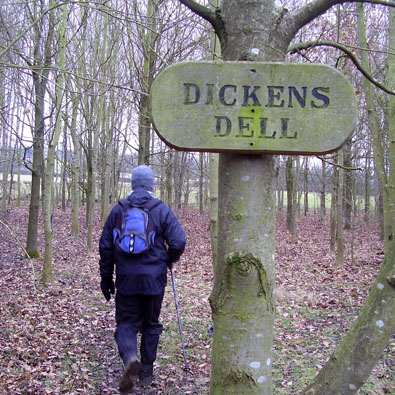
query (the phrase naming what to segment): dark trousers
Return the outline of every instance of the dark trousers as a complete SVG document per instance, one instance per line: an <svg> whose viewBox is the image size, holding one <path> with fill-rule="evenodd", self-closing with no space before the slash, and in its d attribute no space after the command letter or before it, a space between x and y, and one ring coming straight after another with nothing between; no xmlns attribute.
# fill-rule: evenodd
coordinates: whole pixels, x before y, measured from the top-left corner
<svg viewBox="0 0 395 395"><path fill-rule="evenodd" d="M141 332L140 356L142 365L152 365L156 358L159 337L164 327L159 322L159 317L164 294L164 290L160 295L123 295L117 292L115 297L116 313L115 315L117 327L115 333L115 337L120 355L125 365L132 357L137 356L137 334Z"/></svg>

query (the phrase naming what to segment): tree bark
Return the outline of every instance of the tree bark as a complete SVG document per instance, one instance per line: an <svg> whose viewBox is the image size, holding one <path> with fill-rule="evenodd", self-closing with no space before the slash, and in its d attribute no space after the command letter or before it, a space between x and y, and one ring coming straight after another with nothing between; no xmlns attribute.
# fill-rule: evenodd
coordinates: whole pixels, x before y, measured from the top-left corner
<svg viewBox="0 0 395 395"><path fill-rule="evenodd" d="M1 155L2 173L2 186L1 209L1 213L6 213L7 209L8 186L9 170L9 163L8 140L8 134L4 123L4 119L5 118L1 117L0 122L0 128L2 139ZM0 74L0 109L5 109L4 84L4 78L3 74Z"/></svg>
<svg viewBox="0 0 395 395"><path fill-rule="evenodd" d="M308 161L308 157L305 157L304 160L304 216L307 216L309 211L309 193L308 176L309 172Z"/></svg>
<svg viewBox="0 0 395 395"><path fill-rule="evenodd" d="M272 394L272 381L271 372L274 307L274 260L275 204L274 187L275 161L272 156L219 154L218 245L217 263L215 269L214 285L210 301L212 308L214 333L212 355L211 394L235 393L262 394ZM226 27L226 36L220 36L223 60L266 61L282 61L289 43L287 37L270 33L279 20L281 12L272 2L242 2L234 0L223 0L221 14ZM249 29L245 30L245 24L248 20Z"/></svg>
<svg viewBox="0 0 395 395"><path fill-rule="evenodd" d="M395 214L395 132L393 127L388 130L391 143L389 149L390 169L389 176L385 185L385 200L384 207L385 229L385 251L384 260L379 273L367 299L358 317L330 359L313 382L304 393L308 395L318 395L322 394L335 395L339 394L350 395L356 393L369 376L389 341L395 330L395 321L392 316L395 309L395 239L394 234ZM359 39L361 44L366 36L364 25L364 9L362 4L357 4L358 24ZM394 56L389 55L388 70L389 86L395 87L395 65ZM390 47L395 45L395 12L391 8L390 13ZM395 104L393 98L389 98L389 121L394 121ZM381 149L377 153L375 144L375 158L381 165ZM367 45L359 45L364 49ZM378 132L378 128L371 131Z"/></svg>
<svg viewBox="0 0 395 395"><path fill-rule="evenodd" d="M353 177L354 179L353 171L349 169L352 167L352 156L351 145L349 141L344 147L344 166L346 170L344 170L344 190L343 192L344 196L344 200L343 204L344 206L343 210L344 214L344 229L351 229L352 224L353 192L354 194L353 187L354 182Z"/></svg>
<svg viewBox="0 0 395 395"><path fill-rule="evenodd" d="M144 164L149 165L150 159L150 144L151 122L150 114L151 114L149 95L155 70L156 55L155 50L155 44L158 38L157 27L157 22L159 6L159 2L156 0L147 0L147 19L145 32L141 33L144 60L143 61L143 74L141 84L141 91L139 106L139 124L138 128L139 138L138 165ZM137 3L135 3L135 10L137 7Z"/></svg>
<svg viewBox="0 0 395 395"><path fill-rule="evenodd" d="M338 183L336 202L337 202L336 215L336 259L335 268L344 267L344 249L343 226L343 202L344 180L344 171L342 167L344 166L344 152L342 148L339 153Z"/></svg>
<svg viewBox="0 0 395 395"><path fill-rule="evenodd" d="M200 152L199 155L199 209L200 213L203 213L204 207L204 197L203 190L204 174L203 170L204 162L203 152Z"/></svg>
<svg viewBox="0 0 395 395"><path fill-rule="evenodd" d="M87 209L87 215L86 219L87 223L87 250L92 251L94 211L95 211L96 187L96 169L98 138L97 133L90 130L88 132L88 150L86 151L87 167L87 185L86 189Z"/></svg>
<svg viewBox="0 0 395 395"><path fill-rule="evenodd" d="M55 151L61 132L61 110L63 94L64 79L62 73L59 73L57 84L55 119L54 132L48 146L47 158L45 170L45 185L43 197L43 213L44 231L45 245L43 266L42 275L42 281L45 283L54 281L53 270L53 233L51 213L53 197L54 177L54 171ZM60 37L59 66L60 70L63 70L65 66L66 29L67 19L67 6L63 5L62 18L60 27L61 33Z"/></svg>
<svg viewBox="0 0 395 395"><path fill-rule="evenodd" d="M62 180L61 199L61 203L62 211L66 211L66 202L67 180L67 126L65 123L64 127L63 140L63 154L62 175Z"/></svg>
<svg viewBox="0 0 395 395"><path fill-rule="evenodd" d="M358 318L346 335L334 353L311 385L303 393L307 395L336 395L340 394L345 395L355 394L369 376L395 330L395 322L392 315L395 310L395 273L394 269L395 245L395 237L386 244L385 257L382 267L368 298L365 303ZM391 215L395 222L394 211Z"/></svg>
<svg viewBox="0 0 395 395"><path fill-rule="evenodd" d="M332 192L331 199L330 222L330 247L331 251L335 251L336 245L336 240L337 218L337 201L339 185L339 172L337 167L333 165L333 169ZM334 163L337 164L338 162L337 158L335 158Z"/></svg>
<svg viewBox="0 0 395 395"><path fill-rule="evenodd" d="M321 181L320 202L320 217L319 222L321 226L323 226L325 222L326 208L326 162L323 160L321 163Z"/></svg>
<svg viewBox="0 0 395 395"><path fill-rule="evenodd" d="M170 149L168 153L168 159L166 167L166 202L170 207L174 208L173 199L173 181L172 183L173 177L173 165L174 151Z"/></svg>
<svg viewBox="0 0 395 395"><path fill-rule="evenodd" d="M220 154L219 183L218 257L214 273L214 288L210 299L213 315L214 334L212 359L211 394L235 393L240 394L271 394L271 346L273 330L274 252L274 229L275 225L273 185L274 163L273 157L226 154ZM334 5L344 1L315 0L293 12L277 7L274 0L258 2L230 0L223 0L222 9L214 12L192 0L179 0L184 4L210 22L219 36L224 60L243 61L283 61L289 44L299 30ZM390 269L379 280L376 289L380 292L387 293L381 301L376 322L371 315L362 328L370 327L369 335L374 337L380 331L386 339L376 346L381 353L388 340L388 328L393 331L394 320L389 321L393 313L393 265L390 261L382 266ZM336 376L347 381L351 373L357 374L358 369L347 371L347 364L342 364L326 382ZM373 343L359 343L359 353L368 353ZM347 349L351 360L355 348L349 349L347 340L340 346ZM348 394L347 389L343 386L333 394ZM375 314L368 299L365 309ZM394 251L389 251L386 261L394 258ZM352 389L359 383L348 382L347 387ZM376 364L378 356L373 353L371 363ZM329 394L330 392L321 391L309 393ZM391 302L387 304L387 296L392 297ZM351 334L353 341L360 338Z"/></svg>
<svg viewBox="0 0 395 395"><path fill-rule="evenodd" d="M175 159L176 169L173 169L174 183L174 205L177 210L181 209L182 189L183 183L185 178L185 174L186 162L188 153L184 152L176 151L175 155Z"/></svg>
<svg viewBox="0 0 395 395"><path fill-rule="evenodd" d="M217 259L218 239L218 166L219 158L218 154L210 154L209 160L210 184L210 206L209 210L210 218L210 229L211 245L213 261L213 265L215 268Z"/></svg>
<svg viewBox="0 0 395 395"><path fill-rule="evenodd" d="M212 355L211 394L233 393L238 394L271 394L272 381L271 372L274 307L274 243L275 231L274 158L270 156L220 154L219 165L218 221L218 248L217 263L214 270L215 278L210 303L212 308L214 332Z"/></svg>
<svg viewBox="0 0 395 395"><path fill-rule="evenodd" d="M373 86L364 77L363 84L368 115L368 123L372 138L374 157L375 171L378 179L380 191L384 191L387 180L385 165L385 157L383 139L378 114L375 108ZM364 10L357 6L359 14L358 19L358 31L357 31L359 46L362 48L367 48L366 29L364 22ZM361 63L364 68L370 72L370 68L367 50L361 50ZM383 194L383 210L386 211L387 198ZM383 231L384 238L386 238L386 227L385 220L384 218Z"/></svg>
<svg viewBox="0 0 395 395"><path fill-rule="evenodd" d="M163 146L162 148L159 156L160 160L160 165L159 163L160 169L160 181L159 186L160 200L165 201L165 189L166 183L165 185L166 167L166 158L165 147Z"/></svg>
<svg viewBox="0 0 395 395"><path fill-rule="evenodd" d="M294 159L292 156L288 156L286 163L286 177L287 199L287 228L291 235L291 240L294 242L296 238L296 215L297 195L296 178L297 180L296 170L294 164Z"/></svg>
<svg viewBox="0 0 395 395"><path fill-rule="evenodd" d="M71 166L71 211L72 215L71 230L71 236L79 236L80 230L79 214L80 202L80 188L79 184L80 180L80 156L81 148L79 140L77 136L76 127L77 120L78 102L78 97L75 95L73 95L72 102L72 116L71 121L70 132L73 144L73 150Z"/></svg>
<svg viewBox="0 0 395 395"><path fill-rule="evenodd" d="M35 98L34 107L34 128L32 132L33 138L33 150L32 177L27 234L26 251L31 258L39 256L37 238L39 217L40 199L40 188L43 175L44 151L44 103L49 71L48 66L50 65L51 57L51 50L54 33L53 12L50 12L49 18L47 35L44 46L44 53L41 60L38 56L40 45L42 44L40 38L41 36L40 27L35 26L35 46L34 53L37 57L34 60L32 71Z"/></svg>
<svg viewBox="0 0 395 395"><path fill-rule="evenodd" d="M102 140L101 149L101 154L100 156L102 173L101 176L101 222L104 224L109 212L111 204L111 196L114 191L111 187L111 181L114 177L113 171L114 169L112 165L114 160L114 149L113 145L114 131L114 125L113 125L115 114L115 109L113 105L113 101L110 99L108 103L103 100L102 104L103 108L102 114L107 114L101 118L101 136Z"/></svg>
<svg viewBox="0 0 395 395"><path fill-rule="evenodd" d="M371 164L370 166L371 161L370 159L371 151L370 146L369 148L366 155L365 164L365 173L364 194L364 220L366 225L369 225L370 221L370 208L371 186Z"/></svg>

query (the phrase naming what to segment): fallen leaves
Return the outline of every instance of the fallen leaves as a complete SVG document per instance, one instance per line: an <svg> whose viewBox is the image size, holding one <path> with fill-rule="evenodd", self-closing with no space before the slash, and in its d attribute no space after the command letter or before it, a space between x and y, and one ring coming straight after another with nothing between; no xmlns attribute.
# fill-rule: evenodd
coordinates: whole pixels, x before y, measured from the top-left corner
<svg viewBox="0 0 395 395"><path fill-rule="evenodd" d="M114 300L106 303L100 292L97 249L90 253L85 248L86 228L80 237L70 237L70 212L54 212L54 266L56 283L44 286L38 282L42 264L41 259L25 260L14 239L4 231L0 231L0 314L2 325L0 329L0 394L117 394L118 380L123 368L114 341ZM358 223L358 232L345 232L346 260L344 269L334 269L335 256L329 249L328 230L318 225L318 219L313 215L299 219L297 243L290 243L282 219L278 223L276 257L278 287L273 369L276 394L296 394L317 373L357 314L373 282L383 258L383 247L376 232ZM208 216L195 210L186 210L178 214L187 235L188 243L186 252L174 270L190 373L183 372L184 364L171 286L167 287L161 317L165 330L161 338L155 369L155 380L147 390L136 389L136 394L209 394L211 340L211 314L208 300L211 290L213 278ZM13 207L3 219L21 240L25 240L28 207ZM392 361L385 355L374 378L386 382ZM101 224L97 222L95 228L95 246L101 231ZM390 386L383 384L383 391ZM351 241L355 247L352 254Z"/></svg>

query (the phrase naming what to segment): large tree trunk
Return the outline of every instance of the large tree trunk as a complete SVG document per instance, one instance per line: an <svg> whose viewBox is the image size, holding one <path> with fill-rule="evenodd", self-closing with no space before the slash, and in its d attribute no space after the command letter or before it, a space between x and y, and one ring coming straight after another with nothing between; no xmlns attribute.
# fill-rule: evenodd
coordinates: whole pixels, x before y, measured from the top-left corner
<svg viewBox="0 0 395 395"><path fill-rule="evenodd" d="M21 152L22 150L20 145L18 143L17 156L17 192L16 203L18 207L21 205L21 160L22 162Z"/></svg>
<svg viewBox="0 0 395 395"><path fill-rule="evenodd" d="M304 174L303 172L304 178L304 190L303 194L304 198L304 215L306 216L308 215L309 207L309 189L308 176L309 172L308 161L308 157L305 157L304 160L304 164L303 169L304 167Z"/></svg>
<svg viewBox="0 0 395 395"><path fill-rule="evenodd" d="M273 183L274 161L272 157L229 154L220 154L219 187L218 256L211 300L214 330L212 361L211 394L233 393L238 394L271 394L271 345L273 333L274 249L274 229L275 225ZM340 1L313 1L293 12L277 7L274 0L258 1L223 0L221 11L213 13L193 0L179 0L211 23L220 38L224 60L265 61L283 61L288 45L300 29ZM374 298L374 302L379 299L381 304L375 312L369 299L364 309L373 314L366 319L363 313L361 329L369 328L368 337L373 338L377 348L369 341L360 343L358 352L372 357L366 365L375 364L378 358L376 352L369 353L372 348L382 351L395 324L392 315L394 310L393 263L394 251L387 249L385 268L374 291L384 298ZM347 394L350 389L354 391L358 384L346 380L358 374L358 366L348 365L347 361L352 360L354 348L349 348L350 344L356 344L360 338L351 333L351 343L346 340L341 347L348 350L342 365L337 367L335 374L323 381L330 382L334 376L339 383L341 379L347 384L337 388L333 394ZM331 392L322 391L311 393L327 394Z"/></svg>
<svg viewBox="0 0 395 395"><path fill-rule="evenodd" d="M174 152L173 150L169 150L168 155L168 159L166 167L166 202L170 207L174 208L173 199L173 176L174 168L173 164Z"/></svg>
<svg viewBox="0 0 395 395"><path fill-rule="evenodd" d="M336 221L336 262L335 267L344 267L344 250L343 227L343 204L344 182L344 172L343 168L344 162L344 153L343 148L339 154L339 159L338 180L337 198Z"/></svg>
<svg viewBox="0 0 395 395"><path fill-rule="evenodd" d="M212 356L211 393L216 394L232 393L237 394L271 394L272 381L271 376L275 276L274 271L275 206L274 189L274 158L270 156L257 156L220 154L219 166L218 231L218 250L213 291L210 300L212 308L214 332Z"/></svg>
<svg viewBox="0 0 395 395"><path fill-rule="evenodd" d="M217 259L218 237L218 175L219 155L215 153L209 153L209 211L210 223L209 228L210 232L212 256L214 268L216 265ZM221 52L220 43L216 34L212 32L210 44L213 60L221 56ZM215 9L220 7L221 0L215 0L211 2L211 8L215 10Z"/></svg>
<svg viewBox="0 0 395 395"><path fill-rule="evenodd" d="M395 330L395 321L392 316L395 309L395 272L394 268L395 246L395 238L391 238L386 244L385 259L379 274L367 300L358 318L327 363L313 382L304 393L308 395L344 395L355 394L369 376ZM395 209L390 213L393 224L395 221Z"/></svg>
<svg viewBox="0 0 395 395"><path fill-rule="evenodd" d="M184 195L183 206L182 204L183 209L187 209L189 204L189 200L191 189L190 181L191 175L191 170L187 163L187 166L185 170L185 187L183 197Z"/></svg>
<svg viewBox="0 0 395 395"><path fill-rule="evenodd" d="M150 107L149 94L151 87L155 70L156 55L155 50L155 43L158 37L157 28L157 22L159 6L160 2L157 0L147 0L147 26L146 31L141 35L144 59L143 64L143 74L141 84L141 88L142 92L140 96L139 109L139 123L138 128L139 140L138 163L139 165L144 164L149 165L150 159L150 143L151 121L150 117L151 111ZM137 7L137 3L135 3L135 8Z"/></svg>
<svg viewBox="0 0 395 395"><path fill-rule="evenodd" d="M283 187L281 182L280 175L282 174L281 169L281 161L280 157L276 157L276 181L277 201L277 210L281 215L283 208Z"/></svg>
<svg viewBox="0 0 395 395"><path fill-rule="evenodd" d="M97 152L98 140L97 133L91 132L93 131L88 131L88 150L86 154L87 164L87 186L86 190L87 206L87 218L86 216L87 224L87 247L88 251L92 251L93 234L94 220L95 202L96 196L96 172Z"/></svg>
<svg viewBox="0 0 395 395"><path fill-rule="evenodd" d="M204 207L204 196L203 192L204 174L204 168L203 170L204 164L204 156L203 152L200 152L199 155L199 209L201 213L203 213Z"/></svg>
<svg viewBox="0 0 395 395"><path fill-rule="evenodd" d="M40 191L43 160L44 123L44 118L43 114L44 106L44 99L46 82L46 78L39 81L37 76L35 82L36 101L35 102L35 115L33 135L33 155L31 176L32 178L29 211L29 216L27 232L27 239L26 250L30 257L35 257L39 256L38 249L37 238L39 218L40 198Z"/></svg>
<svg viewBox="0 0 395 395"><path fill-rule="evenodd" d="M286 163L286 177L287 199L287 228L291 235L291 241L294 242L296 241L296 217L298 200L297 198L298 194L299 174L299 170L298 166L294 166L295 161L292 156L288 156Z"/></svg>
<svg viewBox="0 0 395 395"><path fill-rule="evenodd" d="M112 122L114 122L115 110L111 104L112 100L110 99L109 103L103 102L103 113L107 115L101 119L101 136L102 140L100 157L101 161L101 221L104 223L109 213L112 193L114 192L110 185L114 175L112 174L113 166L112 166L114 159L113 157L114 153L113 145L114 131L114 126ZM104 111L106 107L108 111Z"/></svg>
<svg viewBox="0 0 395 395"><path fill-rule="evenodd" d="M210 222L210 229L211 243L213 262L214 268L217 260L218 236L218 166L219 158L218 154L210 154L209 161L210 186L210 204L209 208Z"/></svg>
<svg viewBox="0 0 395 395"><path fill-rule="evenodd" d="M319 222L321 226L323 226L325 221L326 209L326 162L323 160L321 163L321 181L320 202L320 213Z"/></svg>
<svg viewBox="0 0 395 395"><path fill-rule="evenodd" d="M66 211L66 202L67 180L67 127L66 122L64 126L63 143L63 155L62 172L62 176L61 199L61 203L62 211Z"/></svg>
<svg viewBox="0 0 395 395"><path fill-rule="evenodd" d="M337 218L337 200L339 185L339 172L337 167L333 165L332 193L331 198L330 222L330 247L331 251L335 251L336 245L336 240ZM334 163L337 164L337 158L335 158Z"/></svg>
<svg viewBox="0 0 395 395"><path fill-rule="evenodd" d="M369 225L370 219L370 208L371 186L371 164L370 166L371 161L370 159L371 151L370 146L366 154L365 165L365 170L364 191L364 220L366 225Z"/></svg>
<svg viewBox="0 0 395 395"><path fill-rule="evenodd" d="M175 155L175 159L176 169L173 169L174 175L174 206L177 210L181 209L182 189L185 177L185 173L186 163L188 152L181 152L177 151Z"/></svg>
<svg viewBox="0 0 395 395"><path fill-rule="evenodd" d="M354 186L353 177L354 179L353 171L349 169L352 167L352 157L351 144L349 141L344 148L344 165L345 169L344 174L344 185L343 190L344 200L343 205L344 205L343 209L344 215L344 229L351 229L352 221L353 196L354 191L353 184Z"/></svg>
<svg viewBox="0 0 395 395"><path fill-rule="evenodd" d="M275 160L273 156L251 155L220 154L219 164L218 233L218 250L213 291L210 300L212 308L214 333L212 356L211 391L213 395L226 393L245 394L263 394L270 395L272 391L272 379L271 370L274 309L275 270L274 266L275 208L274 181L275 169ZM282 61L288 44L287 37L269 33L277 23L280 10L275 7L274 2L242 2L234 0L224 0L221 15L226 24L227 37L222 37L221 47L224 60L270 61ZM249 28L245 30L244 22L248 23Z"/></svg>
<svg viewBox="0 0 395 395"><path fill-rule="evenodd" d="M374 155L374 159L375 169L379 185L379 189L381 192L385 190L386 180L385 158L383 137L378 114L375 108L373 86L365 77L363 80L363 85L368 116L368 124L372 139ZM358 5L358 10L359 14L358 19L358 40L360 48L367 48L366 29L364 22L364 15L363 6L362 9ZM361 63L366 70L370 71L369 59L367 51L361 51ZM387 198L386 194L383 194L383 210L386 211L386 202ZM385 222L383 226L384 237L386 237L385 232Z"/></svg>
<svg viewBox="0 0 395 395"><path fill-rule="evenodd" d="M2 136L1 147L1 154L0 158L1 162L2 178L2 187L1 208L1 212L4 213L7 211L8 182L9 170L9 163L8 156L9 158L8 149L8 135L3 115L0 120L0 135ZM3 109L5 108L5 103L4 80L4 76L1 72L0 77L0 108Z"/></svg>
<svg viewBox="0 0 395 395"><path fill-rule="evenodd" d="M78 102L78 97L73 95L72 104L72 117L70 129L70 132L73 144L73 150L71 168L71 210L72 214L71 233L72 236L79 236L80 230L79 216L80 200L80 188L79 184L80 180L80 164L81 148L79 140L77 136L76 127L77 120Z"/></svg>
<svg viewBox="0 0 395 395"><path fill-rule="evenodd" d="M395 321L393 315L395 308L395 239L394 235L395 213L395 144L391 144L389 153L390 165L390 173L384 188L385 248L385 257L375 283L357 319L329 360L311 385L305 390L305 395L319 395L323 394L334 395L340 394L344 395L355 394L369 376L395 330ZM360 47L366 48L366 35L364 21L363 4L357 4ZM395 88L395 58L390 56L388 72L390 87ZM390 9L390 45L395 46L395 11ZM388 124L394 123L395 104L393 98L388 98L389 114ZM375 151L376 165L379 170L382 163L382 149L376 152L378 137L376 135L374 147ZM389 141L395 141L395 129L389 127ZM367 58L362 56L365 69L368 67ZM370 88L366 85L366 94L370 93ZM372 133L378 133L380 129L372 129ZM375 112L373 108L369 108L369 113Z"/></svg>
<svg viewBox="0 0 395 395"><path fill-rule="evenodd" d="M159 173L160 177L159 188L160 200L165 201L165 190L166 182L165 184L166 174L166 167L167 169L166 161L166 157L165 148L164 145L161 149L159 157L160 161L159 168L160 168L160 172Z"/></svg>
<svg viewBox="0 0 395 395"><path fill-rule="evenodd" d="M53 233L51 213L53 197L54 177L55 150L61 133L61 107L62 103L64 79L62 73L60 73L57 80L56 109L55 116L56 118L53 135L49 143L45 171L45 185L43 197L43 213L44 231L45 245L42 280L45 283L54 281L53 270ZM61 33L59 60L59 66L60 70L63 70L65 66L66 29L67 17L67 6L65 5L62 10Z"/></svg>
<svg viewBox="0 0 395 395"><path fill-rule="evenodd" d="M32 69L32 73L34 88L34 127L32 132L33 138L32 184L31 189L27 234L26 251L30 257L35 257L39 256L37 238L39 218L40 196L40 187L43 175L44 149L44 103L47 84L49 71L48 67L51 59L51 48L54 35L54 15L51 11L48 23L48 30L42 59L36 58ZM36 47L33 53L38 54L40 50L42 32L40 30L40 26L35 26Z"/></svg>

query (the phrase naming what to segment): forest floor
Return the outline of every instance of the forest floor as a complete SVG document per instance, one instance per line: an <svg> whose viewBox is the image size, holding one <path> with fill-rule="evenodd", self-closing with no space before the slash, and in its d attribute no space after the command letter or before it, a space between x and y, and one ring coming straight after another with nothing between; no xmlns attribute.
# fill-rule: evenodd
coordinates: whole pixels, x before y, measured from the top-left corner
<svg viewBox="0 0 395 395"><path fill-rule="evenodd" d="M98 220L95 227L94 252L87 252L85 245L86 229L82 229L80 237L70 237L70 211L56 210L53 217L54 232L54 265L55 282L44 286L39 281L43 261L39 259L27 260L10 231L0 223L0 394L118 394L118 381L123 369L113 337L114 327L114 300L106 303L100 291L99 282L97 242L102 228ZM278 219L276 256L278 297L275 330L273 372L274 394L298 394L323 365L356 316L372 285L383 259L383 245L374 226L366 227L362 221L357 221L354 231L345 231L345 267L334 270L335 254L329 250L329 226L321 227L313 214L298 220L298 241L291 244L281 214ZM171 283L167 288L161 316L164 327L155 368L155 381L144 391L136 387L135 394L209 394L209 383L211 339L209 329L211 325L209 299L213 278L208 226L208 217L195 210L180 212L179 217L187 234L188 242L186 252L174 269L190 372L185 374ZM392 341L360 394L395 394L394 354L395 346ZM0 218L20 241L25 244L28 210L27 206L10 208L8 213ZM41 251L44 237L40 234Z"/></svg>

